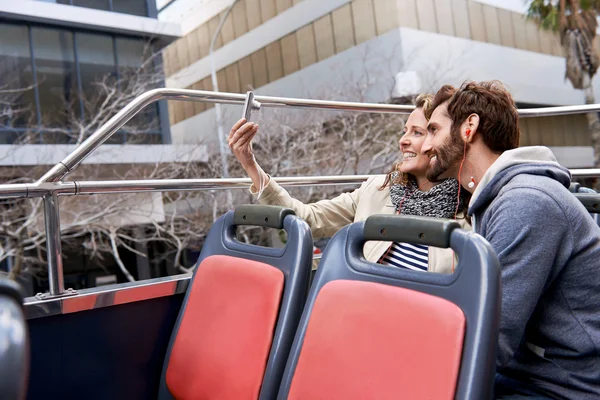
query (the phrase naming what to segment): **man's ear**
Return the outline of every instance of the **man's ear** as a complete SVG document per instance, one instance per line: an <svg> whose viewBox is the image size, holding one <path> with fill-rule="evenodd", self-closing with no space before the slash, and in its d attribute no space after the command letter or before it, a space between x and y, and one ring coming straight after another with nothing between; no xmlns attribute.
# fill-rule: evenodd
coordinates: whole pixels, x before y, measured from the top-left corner
<svg viewBox="0 0 600 400"><path fill-rule="evenodd" d="M468 142L472 142L474 139L477 132L479 126L480 118L478 114L474 113L468 116L465 122L464 139Z"/></svg>

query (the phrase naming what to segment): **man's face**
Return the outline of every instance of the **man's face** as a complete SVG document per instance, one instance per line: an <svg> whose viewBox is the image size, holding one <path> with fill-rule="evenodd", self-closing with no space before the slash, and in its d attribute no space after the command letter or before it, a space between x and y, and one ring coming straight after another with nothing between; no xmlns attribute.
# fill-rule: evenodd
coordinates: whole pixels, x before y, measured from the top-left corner
<svg viewBox="0 0 600 400"><path fill-rule="evenodd" d="M442 178L457 177L457 167L461 160L464 154L464 142L460 140L459 132L452 132L452 121L447 112L447 102L435 108L428 125L428 133L421 151L430 158L429 167L427 171L427 180L434 182Z"/></svg>

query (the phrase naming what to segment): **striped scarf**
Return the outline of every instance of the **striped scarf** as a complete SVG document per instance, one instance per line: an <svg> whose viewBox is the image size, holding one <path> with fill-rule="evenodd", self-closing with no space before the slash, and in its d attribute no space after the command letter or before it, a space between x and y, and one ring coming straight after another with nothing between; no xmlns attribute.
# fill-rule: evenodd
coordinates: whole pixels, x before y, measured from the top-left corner
<svg viewBox="0 0 600 400"><path fill-rule="evenodd" d="M455 179L446 179L435 186L428 191L424 192L418 190L416 183L411 179L407 185L397 184L393 184L390 188L390 194L391 200L397 210L401 210L401 214L406 215L423 216L441 218L453 218L457 207L458 181ZM463 200L461 195L459 211L463 209Z"/></svg>

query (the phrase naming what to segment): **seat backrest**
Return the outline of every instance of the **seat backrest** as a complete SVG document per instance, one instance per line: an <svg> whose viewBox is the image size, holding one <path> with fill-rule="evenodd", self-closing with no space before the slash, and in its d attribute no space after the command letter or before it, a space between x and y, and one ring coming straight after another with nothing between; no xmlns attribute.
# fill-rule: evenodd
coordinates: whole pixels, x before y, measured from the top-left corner
<svg viewBox="0 0 600 400"><path fill-rule="evenodd" d="M600 226L600 195L593 189L581 186L579 183L571 183L570 191L574 193L575 197L580 200L598 226Z"/></svg>
<svg viewBox="0 0 600 400"><path fill-rule="evenodd" d="M573 194L584 206L599 227L600 225L600 195L592 189L586 188L580 188L580 192Z"/></svg>
<svg viewBox="0 0 600 400"><path fill-rule="evenodd" d="M11 280L0 278L0 398L21 400L25 399L29 374L29 338L23 310L23 299L19 285Z"/></svg>
<svg viewBox="0 0 600 400"><path fill-rule="evenodd" d="M248 205L229 212L218 219L209 231L187 291L166 355L159 391L159 399L217 398L222 399L272 399L276 396L289 352L307 294L312 260L312 236L307 223L295 216L292 210L272 206ZM289 237L285 248L271 248L241 243L235 239L237 225L255 225L284 229Z"/></svg>
<svg viewBox="0 0 600 400"><path fill-rule="evenodd" d="M463 231L455 221L418 217L379 215L343 228L332 239L324 253L312 286L287 364L278 399L342 398L413 399L427 398L444 399L482 399L491 397L495 369L500 303L500 271L498 259L488 242L476 233ZM412 271L371 263L364 259L362 249L366 240L383 240L451 248L457 253L459 262L453 275L445 275Z"/></svg>
<svg viewBox="0 0 600 400"><path fill-rule="evenodd" d="M577 193L579 192L581 188L581 184L577 182L571 182L569 189L572 193Z"/></svg>

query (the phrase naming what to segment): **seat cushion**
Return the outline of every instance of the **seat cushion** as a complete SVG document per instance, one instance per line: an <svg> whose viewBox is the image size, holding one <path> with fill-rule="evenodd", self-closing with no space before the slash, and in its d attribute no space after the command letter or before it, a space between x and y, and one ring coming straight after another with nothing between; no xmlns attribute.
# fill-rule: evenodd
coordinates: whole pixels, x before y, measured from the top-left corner
<svg viewBox="0 0 600 400"><path fill-rule="evenodd" d="M438 297L408 289L371 282L339 280L327 283L320 291L313 308L290 389L289 399L453 399L460 365L465 327L465 318L463 312L456 304Z"/></svg>
<svg viewBox="0 0 600 400"><path fill-rule="evenodd" d="M200 264L193 280L169 360L166 376L166 384L176 399L254 399L258 398L270 349L284 286L284 275L279 269L267 264L229 256L209 256Z"/></svg>

